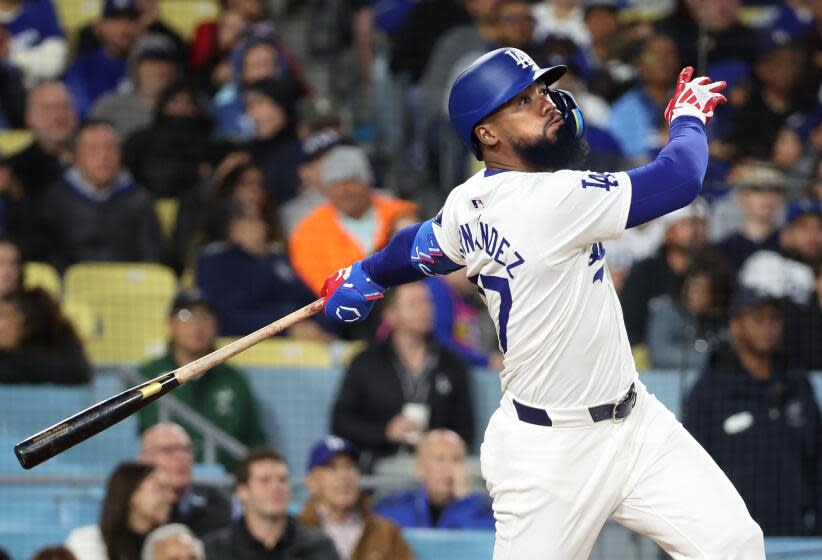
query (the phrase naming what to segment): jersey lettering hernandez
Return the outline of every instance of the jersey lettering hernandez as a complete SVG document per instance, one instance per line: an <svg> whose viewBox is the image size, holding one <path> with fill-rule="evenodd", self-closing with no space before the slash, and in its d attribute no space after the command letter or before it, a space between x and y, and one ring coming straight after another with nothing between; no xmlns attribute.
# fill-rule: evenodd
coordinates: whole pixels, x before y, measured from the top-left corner
<svg viewBox="0 0 822 560"><path fill-rule="evenodd" d="M502 387L523 402L548 408L564 408L602 404L620 399L637 375L623 321L620 303L608 273L602 241L619 237L626 223L631 199L631 181L626 173L598 173L566 170L552 173L480 172L452 191L432 226L441 250L454 262L465 265L469 280L476 285L496 325L500 347L504 354Z"/></svg>

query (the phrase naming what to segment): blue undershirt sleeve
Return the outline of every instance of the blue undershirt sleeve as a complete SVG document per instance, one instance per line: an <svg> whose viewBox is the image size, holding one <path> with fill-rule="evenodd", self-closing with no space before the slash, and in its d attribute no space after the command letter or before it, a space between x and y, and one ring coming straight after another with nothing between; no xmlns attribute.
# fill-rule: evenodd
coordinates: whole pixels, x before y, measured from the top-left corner
<svg viewBox="0 0 822 560"><path fill-rule="evenodd" d="M670 127L670 141L654 161L644 166L628 171L632 186L632 195L626 228L632 228L688 205L696 198L700 191L708 163L708 151L707 138L703 123L696 117L682 116L673 120Z"/></svg>

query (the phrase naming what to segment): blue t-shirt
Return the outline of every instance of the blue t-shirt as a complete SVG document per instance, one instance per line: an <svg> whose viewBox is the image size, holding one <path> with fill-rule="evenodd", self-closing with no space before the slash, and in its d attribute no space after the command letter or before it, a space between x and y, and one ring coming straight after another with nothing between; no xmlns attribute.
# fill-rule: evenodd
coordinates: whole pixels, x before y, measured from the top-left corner
<svg viewBox="0 0 822 560"><path fill-rule="evenodd" d="M64 81L73 98L81 116L85 116L97 98L104 94L115 90L127 74L127 60L111 57L101 47L95 51L78 55L75 61L65 74Z"/></svg>
<svg viewBox="0 0 822 560"><path fill-rule="evenodd" d="M47 39L55 37L60 38L64 36L56 11L51 0L26 0L22 4L15 18L4 25L12 35L12 50L21 50L33 47Z"/></svg>

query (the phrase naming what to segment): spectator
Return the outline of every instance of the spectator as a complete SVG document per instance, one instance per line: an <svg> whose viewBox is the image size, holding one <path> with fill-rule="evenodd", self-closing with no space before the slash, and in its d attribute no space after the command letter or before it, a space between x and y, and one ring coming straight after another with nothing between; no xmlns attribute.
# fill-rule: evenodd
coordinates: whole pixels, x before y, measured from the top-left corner
<svg viewBox="0 0 822 560"><path fill-rule="evenodd" d="M52 546L50 547L42 548L31 557L31 560L77 560L70 550L64 546ZM0 559L2 559L4 555L0 554Z"/></svg>
<svg viewBox="0 0 822 560"><path fill-rule="evenodd" d="M672 293L676 284L685 274L694 254L704 248L707 242L707 228L706 224L707 206L701 199L687 206L660 219L665 226L665 241L663 247L653 256L642 260L634 264L626 280L621 296L621 300L627 332L632 346L644 343L646 339L646 331L648 312L648 304L652 298L667 293Z"/></svg>
<svg viewBox="0 0 822 560"><path fill-rule="evenodd" d="M727 265L720 255L710 250L696 256L673 294L660 296L652 300L649 305L648 332L648 347L652 367L661 369L702 370L710 354L725 337L726 305L731 286L731 278Z"/></svg>
<svg viewBox="0 0 822 560"><path fill-rule="evenodd" d="M373 176L367 159L362 149L352 146L337 146L323 157L321 167L322 182L328 202L318 207L300 222L289 239L289 251L294 269L309 288L318 294L328 273L362 258L384 246L397 219L415 211L415 204L372 192Z"/></svg>
<svg viewBox="0 0 822 560"><path fill-rule="evenodd" d="M740 0L719 0L707 3L694 2L689 0L677 0L674 13L658 22L657 27L660 31L672 37L679 51L679 58L686 64L695 65L699 59L698 49L703 48L708 64L728 59L735 59L749 63L753 62L754 53L751 45L755 32L740 22Z"/></svg>
<svg viewBox="0 0 822 560"><path fill-rule="evenodd" d="M168 520L172 498L172 491L164 472L148 464L133 462L123 462L117 466L108 481L102 505L99 524L74 529L69 535L65 544L78 560L139 560L143 541L148 533Z"/></svg>
<svg viewBox="0 0 822 560"><path fill-rule="evenodd" d="M796 44L781 42L769 37L760 47L754 71L757 82L755 87L750 88L747 102L731 113L731 134L729 139L738 154L750 157L765 159L770 158L778 133L790 114L797 110L796 99L797 87L800 82L803 53ZM755 124L750 120L755 118Z"/></svg>
<svg viewBox="0 0 822 560"><path fill-rule="evenodd" d="M50 81L43 83L30 90L26 111L26 124L34 136L34 141L21 151L9 158L8 163L13 175L19 182L20 188L16 196L8 196L6 210L8 217L7 230L20 240L26 257L31 260L45 260L48 255L49 240L44 239L39 230L43 196L48 187L59 180L72 158L71 140L77 126L77 114L69 92L61 82Z"/></svg>
<svg viewBox="0 0 822 560"><path fill-rule="evenodd" d="M222 492L211 486L192 482L192 473L194 454L191 439L180 425L171 422L157 423L144 431L141 437L141 445L139 460L156 466L165 472L174 497L168 522L183 524L195 534L201 537L207 533L229 525L231 518L231 501Z"/></svg>
<svg viewBox="0 0 822 560"><path fill-rule="evenodd" d="M42 383L81 384L90 381L91 369L85 357L82 345L71 324L62 314L58 303L45 290L35 288L16 292L0 301L0 383Z"/></svg>
<svg viewBox="0 0 822 560"><path fill-rule="evenodd" d="M269 193L274 200L281 204L296 196L299 181L297 169L302 146L296 136L296 93L293 82L281 79L255 82L244 89L244 98L247 114L253 124L254 131L253 138L246 147L253 159L262 170Z"/></svg>
<svg viewBox="0 0 822 560"><path fill-rule="evenodd" d="M189 67L195 71L208 64L217 56L228 51L227 45L234 43L240 38L242 30L252 24L263 22L266 17L266 3L262 0L220 0L222 10L217 20L206 21L198 24L192 41L189 59ZM232 21L229 26L224 25L230 13Z"/></svg>
<svg viewBox="0 0 822 560"><path fill-rule="evenodd" d="M351 442L334 436L330 436L314 444L311 450L308 462L306 482L310 495L299 517L300 521L308 526L320 529L333 540L340 558L344 560L410 560L414 555L396 525L372 512L369 498L360 490L356 452Z"/></svg>
<svg viewBox="0 0 822 560"><path fill-rule="evenodd" d="M229 209L227 242L223 244L212 244L201 251L197 267L197 284L215 305L220 327L220 334L226 336L242 336L261 328L277 318L284 316L313 301L313 295L296 276L286 255L272 246L266 221L255 208L240 205ZM302 339L325 340L325 336L315 322L309 320L297 323L282 334Z"/></svg>
<svg viewBox="0 0 822 560"><path fill-rule="evenodd" d="M74 164L44 195L44 237L50 244L49 261L61 270L78 261L131 261L158 262L162 255L162 238L151 195L134 181L131 175L122 167L120 142L112 126L102 121L88 121L79 128L74 141Z"/></svg>
<svg viewBox="0 0 822 560"><path fill-rule="evenodd" d="M251 84L268 80L282 81L293 85L292 95L296 96L308 89L301 81L301 75L297 62L281 42L267 26L261 26L253 31L250 37L236 46L230 55L231 79L214 95L212 112L216 122L216 134L219 138L235 141L246 141L252 139L255 134L254 127L247 114L244 105L243 90Z"/></svg>
<svg viewBox="0 0 822 560"><path fill-rule="evenodd" d="M142 549L141 560L205 560L205 550L202 541L195 536L187 526L179 523L172 523L158 528L151 532L147 537Z"/></svg>
<svg viewBox="0 0 822 560"><path fill-rule="evenodd" d="M177 82L166 86L159 92L151 123L141 130L136 131L126 142L124 148L124 162L139 183L143 185L157 198L178 198L197 186L202 178L202 168L209 156L210 145L208 141L211 125L197 91L187 82Z"/></svg>
<svg viewBox="0 0 822 560"><path fill-rule="evenodd" d="M818 163L822 154L822 107L818 107L808 115L797 114L791 115L776 136L772 152L772 160L773 164L790 176L802 179L815 178L818 174Z"/></svg>
<svg viewBox="0 0 822 560"><path fill-rule="evenodd" d="M800 307L797 313L789 314L787 318L783 347L789 362L794 364L800 369L812 371L822 371L822 345L818 343L822 338L822 259L814 267L815 283L815 295L808 304Z"/></svg>
<svg viewBox="0 0 822 560"><path fill-rule="evenodd" d="M755 164L742 164L732 170L731 179L736 188L734 196L744 214L744 221L740 229L717 244L717 249L722 252L735 275L747 258L759 250L777 251L779 246L778 237L778 214L782 207L784 183L787 178L772 167Z"/></svg>
<svg viewBox="0 0 822 560"><path fill-rule="evenodd" d="M668 36L659 34L647 38L635 55L634 64L639 76L639 83L613 103L609 131L619 144L623 154L635 165L646 163L652 159L667 140L667 131L663 113L670 95L669 88L675 77L680 64L675 43Z"/></svg>
<svg viewBox="0 0 822 560"><path fill-rule="evenodd" d="M488 497L478 493L471 493L469 478L465 462L467 450L464 441L455 433L449 430L437 429L426 433L421 439L416 451L416 475L421 485L418 489L400 492L384 499L376 505L375 511L405 528L472 529L493 530L495 522Z"/></svg>
<svg viewBox="0 0 822 560"><path fill-rule="evenodd" d="M242 12L237 9L229 8L222 11L215 22L208 22L198 25L190 53L190 66L197 86L211 97L231 80L232 72L230 61L230 55L242 40L248 25ZM210 29L211 37L203 37L202 29ZM245 3L262 4L256 0Z"/></svg>
<svg viewBox="0 0 822 560"><path fill-rule="evenodd" d="M149 34L139 38L135 44L128 61L129 86L125 91L119 90L104 94L93 105L90 114L93 118L110 121L121 138L126 140L136 131L147 127L151 124L153 116L156 112L161 95L175 79L178 70L174 44L168 37L157 34Z"/></svg>
<svg viewBox="0 0 822 560"><path fill-rule="evenodd" d="M325 128L310 133L302 140L302 155L298 171L300 181L297 196L289 201L280 208L280 214L285 232L293 233L298 223L317 207L325 201L322 191L322 182L321 163L322 159L330 150L339 145L353 145L353 141L346 138L338 131L332 128Z"/></svg>
<svg viewBox="0 0 822 560"><path fill-rule="evenodd" d="M265 187L265 180L260 167L253 163L247 153L235 152L226 157L215 172L216 191L208 211L205 234L207 242L222 242L228 238L228 219L232 208L246 208L257 213L266 223L269 241L280 243L285 241L279 223L277 207Z"/></svg>
<svg viewBox="0 0 822 560"><path fill-rule="evenodd" d="M581 5L583 0L562 0L556 1L544 0L535 4L533 8L533 14L536 22L535 39L540 42L549 36L557 36L566 37L572 40L580 47L587 47L592 39L584 22L584 14Z"/></svg>
<svg viewBox="0 0 822 560"><path fill-rule="evenodd" d="M208 371L206 375L175 390L175 397L211 422L218 428L249 446L260 445L265 439L258 416L256 403L247 383L240 372L230 365L223 363ZM198 359L214 350L218 325L213 305L197 290L181 291L175 298L169 313L169 346L165 355L141 366L138 371L145 377L150 379ZM140 417L141 433L158 422L158 404L153 404L141 410ZM193 436L197 460L202 460L202 434L180 422ZM219 452L218 460L230 471L236 462L227 453Z"/></svg>
<svg viewBox="0 0 822 560"><path fill-rule="evenodd" d="M137 36L158 35L166 37L173 43L178 64L181 66L185 63L186 44L182 37L160 19L159 6L159 0L136 0L134 3L138 13L137 24ZM94 51L99 48L102 41L101 37L106 31L101 29L101 22L97 21L84 26L80 29L77 41L77 51L82 54ZM119 0L123 6L129 2L125 0Z"/></svg>
<svg viewBox="0 0 822 560"><path fill-rule="evenodd" d="M620 2L613 0L587 0L583 2L584 22L591 40L590 45L586 50L586 64L591 70L588 85L592 92L611 102L625 92L625 86L633 77L635 71L621 59L625 56L628 35L622 29L620 23Z"/></svg>
<svg viewBox="0 0 822 560"><path fill-rule="evenodd" d="M822 465L820 431L822 419L805 371L785 370L783 361L776 354L782 332L782 315L778 301L767 295L743 288L733 296L730 312L731 347L719 353L691 391L685 406L685 425L732 481L766 536L819 534L822 529L822 516L814 515L822 507L819 476Z"/></svg>
<svg viewBox="0 0 822 560"><path fill-rule="evenodd" d="M53 79L59 76L63 70L67 59L68 47L53 4L51 0L5 0L0 6L0 23L9 33L11 37L8 59L13 65L22 70L26 86L30 88L40 81Z"/></svg>
<svg viewBox="0 0 822 560"><path fill-rule="evenodd" d="M103 7L102 18L96 26L101 45L94 50L79 54L67 71L64 79L73 97L80 115L84 117L99 97L108 92L115 90L123 79L127 77L127 59L139 33L139 13L135 0L105 0Z"/></svg>
<svg viewBox="0 0 822 560"><path fill-rule="evenodd" d="M212 533L205 538L206 553L208 560L251 560L273 558L299 558L303 560L337 560L339 557L332 541L316 529L307 527L288 514L288 506L290 498L290 485L288 468L283 457L275 451L267 448L253 450L238 466L236 472L236 491L244 510L242 518L228 527Z"/></svg>
<svg viewBox="0 0 822 560"><path fill-rule="evenodd" d="M466 441L473 441L475 427L466 368L455 354L432 340L433 311L429 293L423 284L415 283L398 287L390 293L384 307L383 318L391 328L389 339L372 344L354 358L344 377L333 409L332 432L352 441L362 452L362 464L368 471L375 460L395 454L404 446L413 446L425 430L431 428L447 428L455 431Z"/></svg>
<svg viewBox="0 0 822 560"><path fill-rule="evenodd" d="M746 260L739 273L739 283L778 297L786 297L799 304L804 304L808 302L814 290L814 278L812 266L822 258L822 202L812 199L797 199L788 206L786 222L779 234L779 252L760 250Z"/></svg>

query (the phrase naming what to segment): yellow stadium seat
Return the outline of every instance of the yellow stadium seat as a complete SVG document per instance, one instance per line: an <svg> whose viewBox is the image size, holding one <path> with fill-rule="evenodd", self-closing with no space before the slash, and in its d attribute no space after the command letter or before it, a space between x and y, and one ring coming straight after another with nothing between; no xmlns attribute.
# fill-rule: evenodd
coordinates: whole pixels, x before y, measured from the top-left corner
<svg viewBox="0 0 822 560"><path fill-rule="evenodd" d="M163 198L155 200L155 211L158 217L163 235L167 244L171 245L174 235L179 208L179 201L174 198Z"/></svg>
<svg viewBox="0 0 822 560"><path fill-rule="evenodd" d="M177 289L176 278L172 270L162 265L143 263L81 263L68 268L64 277L65 302L67 306L86 306L94 315L92 336L85 341L88 354L94 363L136 363L161 353L165 348L167 311Z"/></svg>
<svg viewBox="0 0 822 560"><path fill-rule="evenodd" d="M192 38L197 25L203 21L216 18L219 12L219 2L215 0L160 0L159 5L160 17L163 21L188 40Z"/></svg>
<svg viewBox="0 0 822 560"><path fill-rule="evenodd" d="M285 338L273 338L259 343L233 357L230 361L233 365L240 366L296 367L309 367L326 368L331 367L333 363L332 356L327 345L317 342L296 341ZM237 339L224 337L219 339L217 343L219 348Z"/></svg>
<svg viewBox="0 0 822 560"><path fill-rule="evenodd" d="M33 135L31 131L23 129L12 129L8 130L0 130L0 154L6 156L10 156L25 149L33 140Z"/></svg>
<svg viewBox="0 0 822 560"><path fill-rule="evenodd" d="M82 27L87 24L99 18L102 10L103 0L55 0L55 5L67 39L72 46L76 37Z"/></svg>
<svg viewBox="0 0 822 560"><path fill-rule="evenodd" d="M78 336L84 341L89 341L101 336L102 325L98 321L99 317L87 304L77 301L67 301L63 303L62 308L64 314L72 324Z"/></svg>
<svg viewBox="0 0 822 560"><path fill-rule="evenodd" d="M30 262L25 265L23 278L24 278L24 287L29 288L39 287L47 291L58 300L60 300L62 291L61 284L61 280L59 274L54 267L47 263L41 262Z"/></svg>

